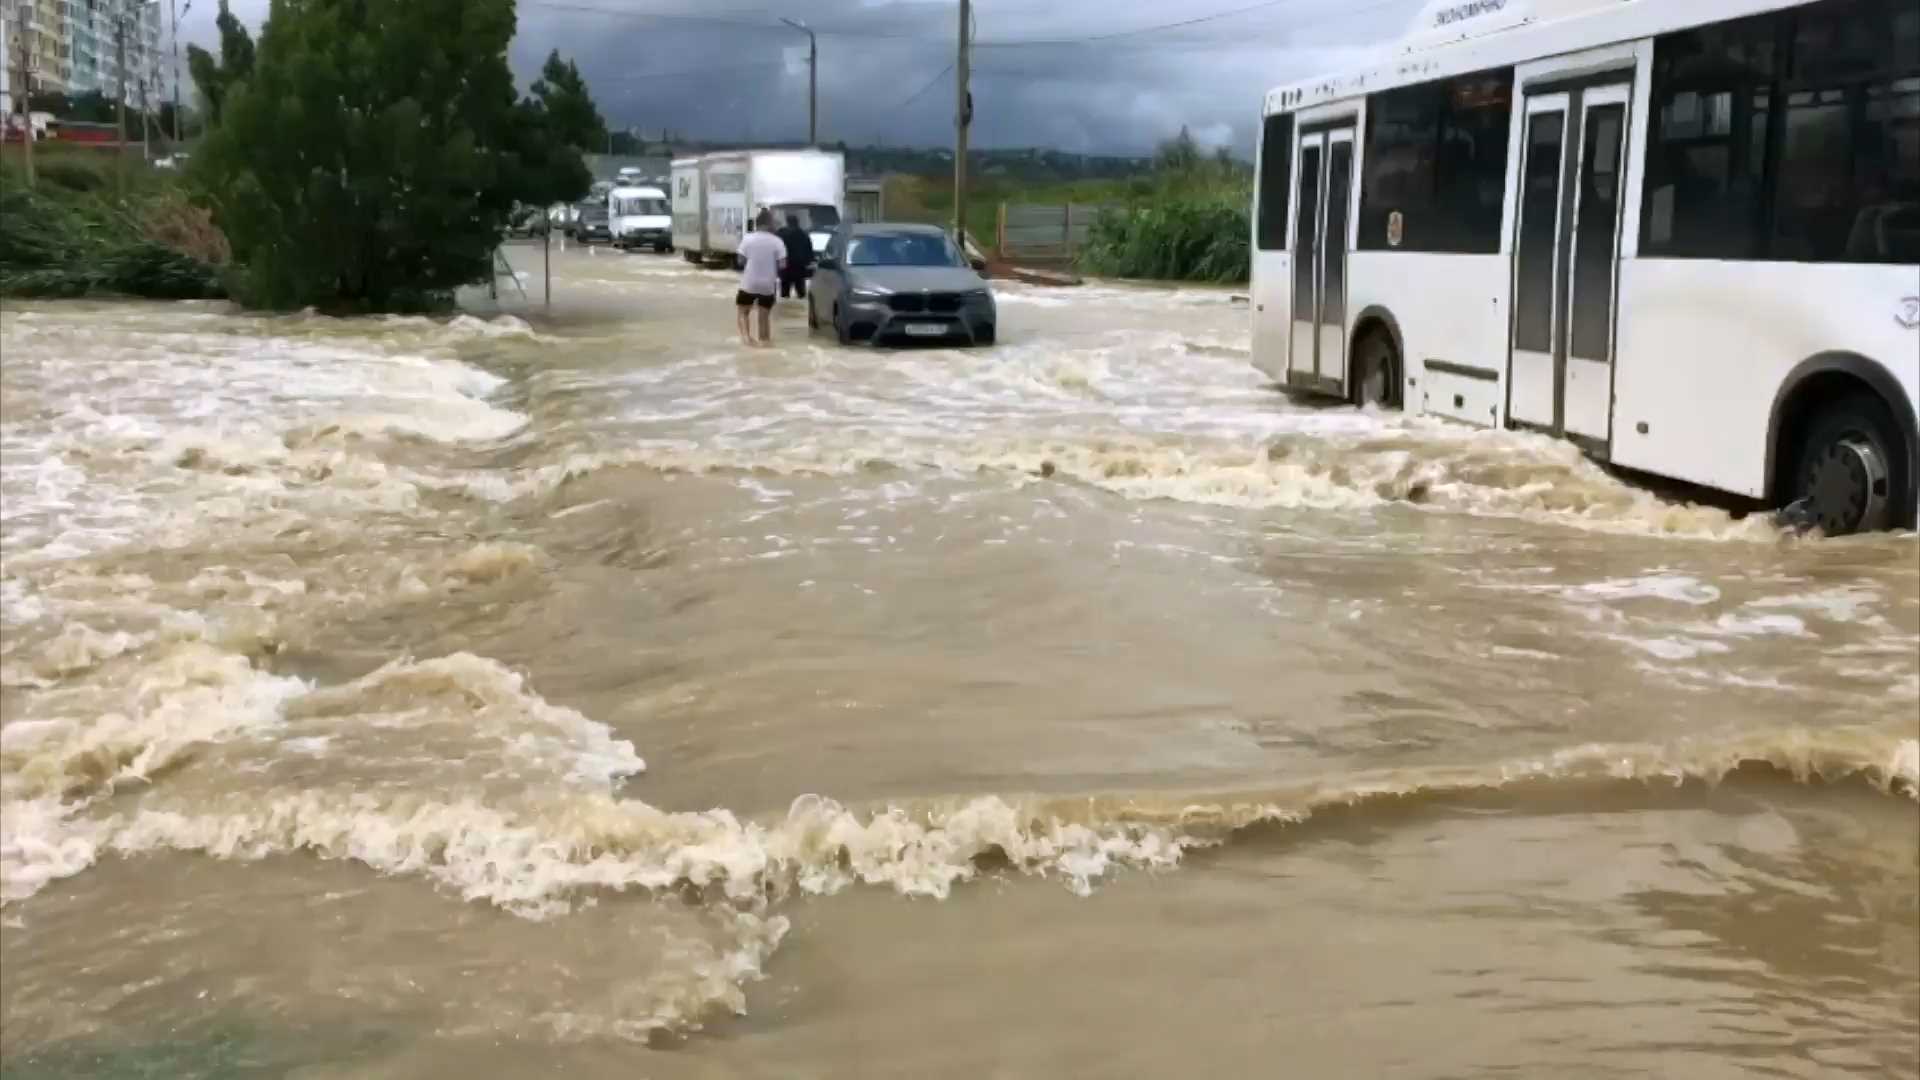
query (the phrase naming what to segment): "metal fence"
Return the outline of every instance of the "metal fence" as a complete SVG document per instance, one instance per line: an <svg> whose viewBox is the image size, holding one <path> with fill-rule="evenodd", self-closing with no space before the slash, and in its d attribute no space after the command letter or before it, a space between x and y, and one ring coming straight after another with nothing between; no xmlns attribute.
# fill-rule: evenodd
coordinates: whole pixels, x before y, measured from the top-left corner
<svg viewBox="0 0 1920 1080"><path fill-rule="evenodd" d="M1003 259L1058 263L1070 262L1086 242L1092 223L1108 206L1089 204L1043 205L1002 203L999 209L995 238L999 254Z"/></svg>

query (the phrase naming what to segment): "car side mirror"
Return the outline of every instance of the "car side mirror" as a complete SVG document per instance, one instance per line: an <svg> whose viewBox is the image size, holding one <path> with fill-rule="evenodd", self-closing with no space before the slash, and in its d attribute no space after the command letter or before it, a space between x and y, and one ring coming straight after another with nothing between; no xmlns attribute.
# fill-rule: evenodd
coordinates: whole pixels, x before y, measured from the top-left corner
<svg viewBox="0 0 1920 1080"><path fill-rule="evenodd" d="M816 258L816 267L820 269L832 270L838 268L838 261L834 256L822 254Z"/></svg>

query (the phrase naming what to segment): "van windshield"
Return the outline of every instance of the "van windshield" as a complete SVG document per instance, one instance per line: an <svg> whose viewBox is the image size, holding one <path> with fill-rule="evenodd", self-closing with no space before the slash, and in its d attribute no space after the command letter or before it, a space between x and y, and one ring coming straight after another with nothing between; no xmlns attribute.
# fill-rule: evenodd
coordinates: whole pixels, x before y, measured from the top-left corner
<svg viewBox="0 0 1920 1080"><path fill-rule="evenodd" d="M615 213L621 216L667 216L672 212L666 199L636 196L615 199Z"/></svg>

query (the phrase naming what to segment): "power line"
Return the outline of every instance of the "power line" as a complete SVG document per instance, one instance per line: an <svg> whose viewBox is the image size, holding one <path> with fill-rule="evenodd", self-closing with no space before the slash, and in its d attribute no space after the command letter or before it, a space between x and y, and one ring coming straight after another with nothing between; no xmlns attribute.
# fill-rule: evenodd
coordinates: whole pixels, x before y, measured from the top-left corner
<svg viewBox="0 0 1920 1080"><path fill-rule="evenodd" d="M1173 31L1237 16L1280 7L1294 0L1262 0L1257 3L1173 22L1072 38L1031 38L976 42L975 48L1065 47L1107 43L1145 35ZM1213 48L1249 44L1246 35L1233 39L1183 39L1149 42L1116 47L1142 47L1154 50L1197 46ZM1318 16L1321 22L1338 22L1385 8L1408 6L1410 0L1379 0L1368 5Z"/></svg>
<svg viewBox="0 0 1920 1080"><path fill-rule="evenodd" d="M598 6L566 0L518 0L521 7L572 13L603 15L626 19L660 21L742 29L789 32L773 18L758 19L741 16L705 15L677 12L654 12L617 7ZM935 36L862 29L844 29L815 26L813 31L821 36L919 42L929 44L946 44L949 39Z"/></svg>
<svg viewBox="0 0 1920 1080"><path fill-rule="evenodd" d="M895 108L903 108L923 96L941 82L945 77L953 72L957 62L950 62L924 86L906 99L900 102Z"/></svg>
<svg viewBox="0 0 1920 1080"><path fill-rule="evenodd" d="M1280 6L1291 0L1261 0L1261 2L1237 8L1169 23L1074 38L1044 39L1020 39L978 42L977 48L1005 48L1056 45L1080 45L1177 29Z"/></svg>
<svg viewBox="0 0 1920 1080"><path fill-rule="evenodd" d="M1280 8L1299 0L1263 0L1239 7L1167 23L1076 37L1020 38L972 42L975 49L1070 47L1099 44L1113 48L1146 49L1216 48L1251 44L1245 35L1231 39L1177 39L1169 41L1133 42L1129 39L1187 28L1259 11ZM566 0L518 0L523 8L720 28L785 32L775 19L744 15L706 15L683 12L660 12ZM819 36L945 46L953 40L949 36L844 27L814 26ZM1361 7L1314 16L1319 26L1388 8L1407 6L1412 0L1381 0Z"/></svg>
<svg viewBox="0 0 1920 1080"><path fill-rule="evenodd" d="M598 84L615 83L663 78L689 78L713 74L723 74L779 68L784 69L787 65L783 62L767 62L721 67L714 67L668 72L647 72L621 75L609 78L595 80Z"/></svg>

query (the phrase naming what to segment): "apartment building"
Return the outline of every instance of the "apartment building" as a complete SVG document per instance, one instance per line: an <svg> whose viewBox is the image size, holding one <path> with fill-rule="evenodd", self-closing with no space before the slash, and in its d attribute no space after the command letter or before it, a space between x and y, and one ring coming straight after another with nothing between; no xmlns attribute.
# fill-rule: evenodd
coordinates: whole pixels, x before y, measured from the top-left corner
<svg viewBox="0 0 1920 1080"><path fill-rule="evenodd" d="M0 0L0 21L5 47L0 50L0 87L4 87L4 111L11 114L26 77L31 76L34 91L75 95L97 92L112 98L123 90L129 104L138 105L144 95L156 106L170 91L163 90L170 67L163 59L162 5L154 0ZM124 30L124 72L119 35Z"/></svg>

